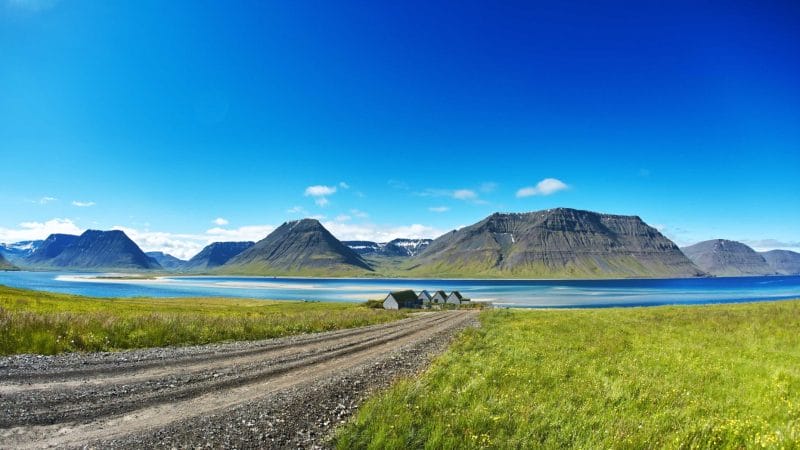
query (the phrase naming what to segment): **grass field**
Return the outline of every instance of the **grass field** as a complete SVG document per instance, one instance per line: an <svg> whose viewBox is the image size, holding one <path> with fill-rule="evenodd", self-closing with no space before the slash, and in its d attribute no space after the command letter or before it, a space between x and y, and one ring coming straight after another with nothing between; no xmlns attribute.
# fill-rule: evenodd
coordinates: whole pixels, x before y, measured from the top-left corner
<svg viewBox="0 0 800 450"><path fill-rule="evenodd" d="M372 309L356 304L249 300L208 298L172 299L139 298L133 299L105 299L47 293L0 286L0 355L24 353L52 354L74 351L102 351L161 346L200 344L228 340L251 340L353 327L385 322L405 317L407 313Z"/></svg>
<svg viewBox="0 0 800 450"><path fill-rule="evenodd" d="M402 382L364 404L355 418L338 432L336 444L339 449L474 448L800 448L800 300L732 305L585 310L490 311L481 314L482 328L468 331L422 376Z"/></svg>

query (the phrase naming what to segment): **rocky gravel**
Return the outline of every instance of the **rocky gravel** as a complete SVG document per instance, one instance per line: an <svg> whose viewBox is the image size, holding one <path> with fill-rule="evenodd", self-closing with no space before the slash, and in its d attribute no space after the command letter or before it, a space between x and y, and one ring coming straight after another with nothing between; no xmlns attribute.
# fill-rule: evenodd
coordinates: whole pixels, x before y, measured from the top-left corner
<svg viewBox="0 0 800 450"><path fill-rule="evenodd" d="M79 354L48 357L23 356L0 359L0 447L164 448L324 448L333 429L350 417L359 403L374 390L384 388L399 377L410 375L424 368L432 357L445 349L457 331L477 323L475 312L454 312L422 315L393 323L335 332L264 341L232 343L171 349L155 349L109 354Z"/></svg>

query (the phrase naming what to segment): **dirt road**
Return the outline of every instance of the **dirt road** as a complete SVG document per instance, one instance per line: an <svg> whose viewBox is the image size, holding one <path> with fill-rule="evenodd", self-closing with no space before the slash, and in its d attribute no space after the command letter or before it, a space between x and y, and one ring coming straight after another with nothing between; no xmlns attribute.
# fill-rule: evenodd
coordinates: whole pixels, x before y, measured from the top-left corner
<svg viewBox="0 0 800 450"><path fill-rule="evenodd" d="M129 448L157 446L222 446L242 448L284 447L316 447L324 444L325 435L348 416L360 400L373 389L386 385L399 375L412 373L425 365L430 356L444 349L454 333L475 322L475 313L469 312L423 313L401 321L367 327L254 342L241 342L192 347L140 350L116 353L72 354L53 357L19 356L0 359L0 448L82 447L87 446Z"/></svg>

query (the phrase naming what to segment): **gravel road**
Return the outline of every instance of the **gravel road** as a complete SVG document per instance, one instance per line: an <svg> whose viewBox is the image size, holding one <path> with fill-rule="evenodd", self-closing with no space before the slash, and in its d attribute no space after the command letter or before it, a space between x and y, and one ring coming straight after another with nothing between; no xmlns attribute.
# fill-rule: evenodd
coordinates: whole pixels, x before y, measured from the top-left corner
<svg viewBox="0 0 800 450"><path fill-rule="evenodd" d="M399 376L413 374L425 366L432 356L444 350L457 331L477 323L475 312L416 313L412 318L375 326L251 342L238 342L188 347L148 349L110 353L72 354L47 357L28 355L0 358L0 448L95 447L99 448L188 447L267 448L324 448L331 431L350 416L359 402L375 389L387 386Z"/></svg>

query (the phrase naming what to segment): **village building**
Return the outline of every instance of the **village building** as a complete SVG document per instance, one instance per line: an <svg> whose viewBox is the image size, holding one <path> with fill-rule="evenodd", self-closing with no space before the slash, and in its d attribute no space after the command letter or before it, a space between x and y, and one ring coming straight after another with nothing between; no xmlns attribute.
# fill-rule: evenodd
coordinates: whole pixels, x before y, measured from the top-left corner
<svg viewBox="0 0 800 450"><path fill-rule="evenodd" d="M446 302L448 304L453 304L458 305L471 302L469 298L465 298L459 291L452 291L450 295L447 297Z"/></svg>
<svg viewBox="0 0 800 450"><path fill-rule="evenodd" d="M423 290L419 293L418 298L423 306L430 306L432 297L430 294L427 290Z"/></svg>
<svg viewBox="0 0 800 450"><path fill-rule="evenodd" d="M438 291L435 291L431 298L431 304L442 304L446 303L447 299L447 295L445 291L441 290L436 290Z"/></svg>
<svg viewBox="0 0 800 450"><path fill-rule="evenodd" d="M389 292L383 303L384 309L391 310L414 308L421 308L422 304L416 293L412 290L405 290L401 291Z"/></svg>

